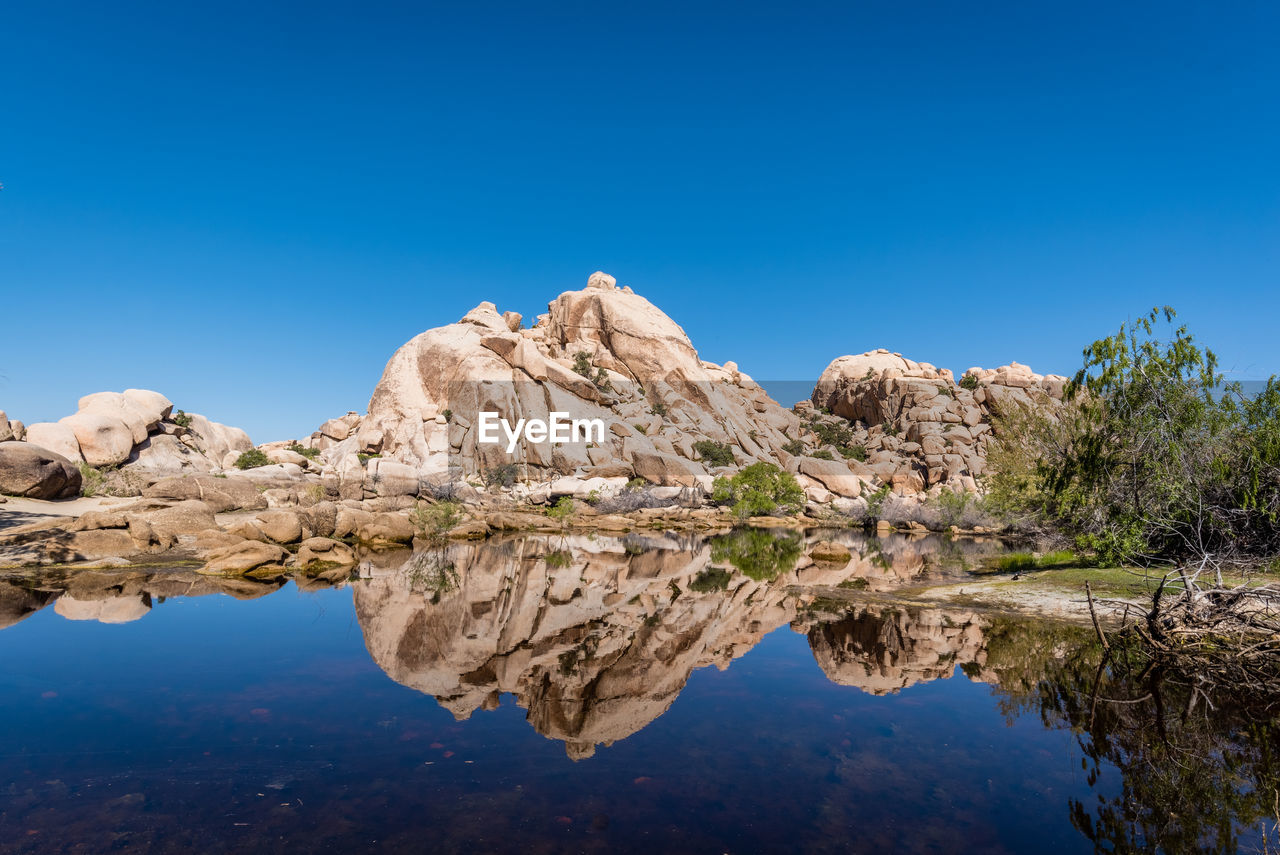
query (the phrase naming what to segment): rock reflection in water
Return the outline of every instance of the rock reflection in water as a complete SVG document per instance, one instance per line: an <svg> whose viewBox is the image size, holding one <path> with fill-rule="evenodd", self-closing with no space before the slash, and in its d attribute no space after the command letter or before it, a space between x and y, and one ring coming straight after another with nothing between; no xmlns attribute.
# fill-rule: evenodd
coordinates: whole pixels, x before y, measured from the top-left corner
<svg viewBox="0 0 1280 855"><path fill-rule="evenodd" d="M889 548L868 549L868 538L845 534L855 554L848 564L816 564L805 557L803 539L790 532L743 531L713 539L668 535L626 537L530 536L502 541L457 543L418 553L383 553L365 562L353 593L356 613L372 658L394 680L434 697L459 719L498 705L501 694L512 693L537 731L565 743L569 756L582 758L641 729L669 708L694 669L710 665L724 669L771 631L786 624L811 634L820 663L833 679L877 693L950 674L946 662L980 660L981 628L972 615L931 613L929 620L953 622L965 631L936 633L927 619L904 628L927 633L919 642L903 640L903 625L893 629L896 672L868 678L886 669L881 651L834 640L849 632L843 623L824 635L826 616L805 607L807 585L835 586L851 578L914 579L936 567L925 539L900 538ZM881 634L872 611L860 617L872 637ZM856 653L865 660L854 668L847 659Z"/></svg>

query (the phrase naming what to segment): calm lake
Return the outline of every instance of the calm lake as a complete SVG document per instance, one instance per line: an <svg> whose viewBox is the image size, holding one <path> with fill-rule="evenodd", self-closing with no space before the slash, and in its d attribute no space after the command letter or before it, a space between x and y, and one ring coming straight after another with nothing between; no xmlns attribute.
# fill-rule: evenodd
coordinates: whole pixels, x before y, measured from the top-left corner
<svg viewBox="0 0 1280 855"><path fill-rule="evenodd" d="M730 536L526 537L371 555L347 578L258 581L213 579L185 570L84 571L72 576L14 574L0 584L0 849L6 852L487 852L926 852L1263 851L1276 846L1277 724L1233 700L1106 664L1091 629L969 610L902 606L888 596L909 586L971 574L998 544L840 533L854 555L848 564L812 564L796 536L745 531Z"/></svg>

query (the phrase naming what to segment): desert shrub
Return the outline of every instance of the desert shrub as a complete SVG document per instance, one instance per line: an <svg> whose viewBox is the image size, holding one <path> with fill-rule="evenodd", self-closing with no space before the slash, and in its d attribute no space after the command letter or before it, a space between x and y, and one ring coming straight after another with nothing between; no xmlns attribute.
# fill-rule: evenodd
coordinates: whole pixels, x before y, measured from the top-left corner
<svg viewBox="0 0 1280 855"><path fill-rule="evenodd" d="M410 519L420 537L430 540L437 540L442 538L462 520L463 510L461 503L450 501L442 501L432 504L418 503L410 514Z"/></svg>
<svg viewBox="0 0 1280 855"><path fill-rule="evenodd" d="M943 488L936 496L928 501L935 507L940 517L940 524L942 528L962 525L964 514L971 500L971 495L964 491Z"/></svg>
<svg viewBox="0 0 1280 855"><path fill-rule="evenodd" d="M882 519L886 503L889 498L891 489L889 484L883 484L874 491L864 493L867 509L866 516L868 521L873 523Z"/></svg>
<svg viewBox="0 0 1280 855"><path fill-rule="evenodd" d="M319 457L320 453L320 449L306 447L296 442L289 446L289 450L298 454L309 460L313 460Z"/></svg>
<svg viewBox="0 0 1280 855"><path fill-rule="evenodd" d="M81 496L90 497L100 495L104 492L106 477L104 473L84 462L79 462L77 466L82 477Z"/></svg>
<svg viewBox="0 0 1280 855"><path fill-rule="evenodd" d="M852 459L861 462L865 462L869 456L865 445L858 444L840 448L839 450L842 456L846 459Z"/></svg>
<svg viewBox="0 0 1280 855"><path fill-rule="evenodd" d="M722 505L732 505L735 514L740 517L765 515L777 512L788 513L798 512L805 505L805 494L793 475L770 463L761 461L745 467L730 478L718 477L713 483L713 501Z"/></svg>
<svg viewBox="0 0 1280 855"><path fill-rule="evenodd" d="M447 423L451 422L453 418L453 414L452 409L446 408L440 412Z"/></svg>
<svg viewBox="0 0 1280 855"><path fill-rule="evenodd" d="M572 498L562 495L554 505L547 509L546 513L548 517L560 523L562 527L567 525L575 510L575 504Z"/></svg>
<svg viewBox="0 0 1280 855"><path fill-rule="evenodd" d="M580 351L574 354L574 362L572 369L574 372L586 378L591 379L593 367L591 360L591 355L585 351Z"/></svg>
<svg viewBox="0 0 1280 855"><path fill-rule="evenodd" d="M854 431L846 424L838 422L831 422L815 419L809 422L809 428L818 438L820 444L841 447L849 445L854 441Z"/></svg>
<svg viewBox="0 0 1280 855"><path fill-rule="evenodd" d="M361 465L365 465L370 459L378 459L382 456L378 453L358 452L356 456Z"/></svg>
<svg viewBox="0 0 1280 855"><path fill-rule="evenodd" d="M799 456L804 454L805 446L803 442L797 439L787 442L782 446L782 450L793 456Z"/></svg>
<svg viewBox="0 0 1280 855"><path fill-rule="evenodd" d="M650 413L663 418L668 414L668 408L665 402L656 397L651 401Z"/></svg>
<svg viewBox="0 0 1280 855"><path fill-rule="evenodd" d="M642 435L647 435L647 425L637 423L633 424L633 428Z"/></svg>
<svg viewBox="0 0 1280 855"><path fill-rule="evenodd" d="M826 460L834 460L834 456L830 450L825 448L813 451L810 456L814 458Z"/></svg>
<svg viewBox="0 0 1280 855"><path fill-rule="evenodd" d="M170 421L177 426L184 428L190 428L192 421L192 417L183 410L179 409L170 417Z"/></svg>
<svg viewBox="0 0 1280 855"><path fill-rule="evenodd" d="M732 577L729 572L721 568L711 567L698 573L688 584L688 590L698 593L705 593L726 590Z"/></svg>
<svg viewBox="0 0 1280 855"><path fill-rule="evenodd" d="M264 452L257 448L253 448L240 454L236 460L234 465L239 469L244 470L270 465L271 461Z"/></svg>
<svg viewBox="0 0 1280 855"><path fill-rule="evenodd" d="M518 478L518 465L514 463L507 463L483 469L481 473L482 482L488 486L508 488L514 485Z"/></svg>
<svg viewBox="0 0 1280 855"><path fill-rule="evenodd" d="M803 541L799 534L791 531L778 533L762 529L740 528L728 534L713 538L711 542L712 561L729 563L745 575L756 581L768 581L794 568L803 550Z"/></svg>
<svg viewBox="0 0 1280 855"><path fill-rule="evenodd" d="M702 461L710 467L725 466L731 466L735 464L736 460L730 445L710 440L698 440L693 445L694 451L698 454Z"/></svg>
<svg viewBox="0 0 1280 855"><path fill-rule="evenodd" d="M966 374L961 379L959 383L960 387L970 391L975 390L979 387L980 383L976 375L970 374Z"/></svg>

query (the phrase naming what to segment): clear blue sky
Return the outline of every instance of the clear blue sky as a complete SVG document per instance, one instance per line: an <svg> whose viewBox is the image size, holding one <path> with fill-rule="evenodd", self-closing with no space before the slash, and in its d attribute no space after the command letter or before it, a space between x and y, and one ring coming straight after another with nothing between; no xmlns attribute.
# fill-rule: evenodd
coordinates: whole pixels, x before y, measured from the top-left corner
<svg viewBox="0 0 1280 855"><path fill-rule="evenodd" d="M1020 360L1041 371L1071 372L1085 344L1157 303L1171 303L1241 380L1280 373L1280 5L1273 3L739 3L287 4L259 3L9 3L0 13L0 408L29 422L67 415L83 393L134 386L161 390L180 406L247 429L257 442L307 434L325 418L364 407L390 353L420 330L454 321L483 298L529 315L600 268L633 286L681 323L706 359L735 361L759 379L812 380L834 356L882 346L954 369Z"/></svg>

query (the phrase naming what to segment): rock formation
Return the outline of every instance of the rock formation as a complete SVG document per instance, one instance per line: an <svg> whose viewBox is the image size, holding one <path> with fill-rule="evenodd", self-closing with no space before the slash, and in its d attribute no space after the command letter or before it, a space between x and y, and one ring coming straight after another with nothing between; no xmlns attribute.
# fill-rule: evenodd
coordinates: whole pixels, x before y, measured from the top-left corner
<svg viewBox="0 0 1280 855"><path fill-rule="evenodd" d="M710 474L693 445L702 439L728 445L739 464L776 458L800 422L732 364L720 366L701 360L682 329L648 301L597 272L584 290L561 293L531 328L522 328L522 317L483 302L456 323L420 334L394 353L370 400L367 417L328 424L319 433L336 443L324 452L341 474L358 453L375 454L408 467L383 473L390 477L442 481L480 477L487 471L515 463L522 480L545 481L561 476L593 477L604 473L622 483L636 475L665 485L710 486ZM509 456L502 446L479 443L478 412L494 411L513 424L520 418L547 418L550 411L570 412L574 418L600 418L610 429L596 442L526 443Z"/></svg>
<svg viewBox="0 0 1280 855"><path fill-rule="evenodd" d="M119 467L151 480L164 475L212 472L231 465L235 457L254 446L242 430L213 422L198 413L182 414L178 422L173 419L173 403L155 391L130 389L121 393L101 392L80 398L77 412L56 422L35 423L26 427L24 440L53 452L74 463L84 462L93 467Z"/></svg>
<svg viewBox="0 0 1280 855"><path fill-rule="evenodd" d="M841 356L825 369L811 396L812 406L852 424L853 436L849 443L865 449L865 464L850 464L857 474L891 484L899 493L918 493L938 486L971 492L978 490L977 480L987 472L987 452L992 439L992 423L1001 408L1016 404L1055 408L1062 400L1066 378L1054 375L1040 375L1017 363L995 369L969 368L958 383L951 372L882 349L855 356ZM813 421L821 419L808 407L798 408Z"/></svg>

